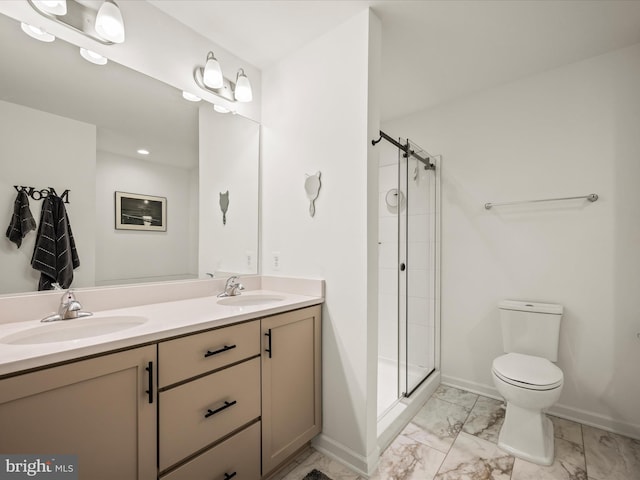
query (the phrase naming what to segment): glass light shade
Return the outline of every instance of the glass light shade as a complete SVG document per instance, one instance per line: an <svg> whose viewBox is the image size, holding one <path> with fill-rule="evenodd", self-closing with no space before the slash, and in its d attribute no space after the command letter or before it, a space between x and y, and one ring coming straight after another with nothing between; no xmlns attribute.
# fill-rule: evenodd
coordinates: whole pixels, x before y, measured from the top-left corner
<svg viewBox="0 0 640 480"><path fill-rule="evenodd" d="M99 9L96 18L95 29L99 36L105 40L115 43L123 43L125 39L124 23L122 15L118 6L110 0L106 0Z"/></svg>
<svg viewBox="0 0 640 480"><path fill-rule="evenodd" d="M207 58L203 74L203 82L207 87L216 89L223 87L224 81L222 71L219 62L215 58L213 52L209 52Z"/></svg>
<svg viewBox="0 0 640 480"><path fill-rule="evenodd" d="M147 149L143 148L137 150L137 153L141 155L149 155L150 153L151 152Z"/></svg>
<svg viewBox="0 0 640 480"><path fill-rule="evenodd" d="M81 56L86 60L94 64L99 65L104 65L108 62L107 58L91 50L86 49L81 47L80 52Z"/></svg>
<svg viewBox="0 0 640 480"><path fill-rule="evenodd" d="M40 28L21 22L21 28L26 34L35 39L45 42L53 42L57 38L53 35Z"/></svg>
<svg viewBox="0 0 640 480"><path fill-rule="evenodd" d="M186 100L193 102L197 102L201 101L201 98L189 92L185 91L182 92L182 97Z"/></svg>
<svg viewBox="0 0 640 480"><path fill-rule="evenodd" d="M240 102L252 102L252 91L250 83L247 77L241 68L237 76L236 85L234 94L237 101Z"/></svg>
<svg viewBox="0 0 640 480"><path fill-rule="evenodd" d="M64 16L67 12L67 7L66 0L32 0L33 5L43 12L58 16Z"/></svg>

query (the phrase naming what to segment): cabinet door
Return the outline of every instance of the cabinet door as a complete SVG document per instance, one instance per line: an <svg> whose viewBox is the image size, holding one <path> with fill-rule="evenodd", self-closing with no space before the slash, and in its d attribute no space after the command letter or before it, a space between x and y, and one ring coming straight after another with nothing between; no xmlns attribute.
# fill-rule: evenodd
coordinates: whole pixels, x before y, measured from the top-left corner
<svg viewBox="0 0 640 480"><path fill-rule="evenodd" d="M152 379L147 368L156 364L156 346L147 346L12 377L0 381L0 452L28 454L74 454L78 456L78 478L96 480L144 480L157 478L156 455L156 408L155 380L149 385Z"/></svg>
<svg viewBox="0 0 640 480"><path fill-rule="evenodd" d="M262 394L263 404L262 427L262 457L263 475L267 474L288 458L321 431L321 306L315 306L263 319L262 324L263 349L262 356Z"/></svg>

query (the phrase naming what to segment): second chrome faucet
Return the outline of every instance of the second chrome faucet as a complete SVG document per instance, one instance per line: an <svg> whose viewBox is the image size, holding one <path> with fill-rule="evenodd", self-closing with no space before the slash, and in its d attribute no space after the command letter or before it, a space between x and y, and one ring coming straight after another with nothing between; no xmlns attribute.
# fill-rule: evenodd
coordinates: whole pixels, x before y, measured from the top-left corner
<svg viewBox="0 0 640 480"><path fill-rule="evenodd" d="M228 278L225 285L224 291L219 294L218 293L218 297L224 297L235 296L240 295L242 290L244 290L244 286L239 282L239 277L234 275Z"/></svg>

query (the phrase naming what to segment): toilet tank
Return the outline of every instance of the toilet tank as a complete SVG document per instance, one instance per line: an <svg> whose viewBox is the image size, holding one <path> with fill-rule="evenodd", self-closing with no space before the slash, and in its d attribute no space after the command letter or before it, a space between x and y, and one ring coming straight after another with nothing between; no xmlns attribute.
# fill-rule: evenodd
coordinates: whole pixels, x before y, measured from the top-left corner
<svg viewBox="0 0 640 480"><path fill-rule="evenodd" d="M499 307L504 351L527 354L545 358L553 362L557 362L560 324L563 312L563 305L506 300L499 303Z"/></svg>

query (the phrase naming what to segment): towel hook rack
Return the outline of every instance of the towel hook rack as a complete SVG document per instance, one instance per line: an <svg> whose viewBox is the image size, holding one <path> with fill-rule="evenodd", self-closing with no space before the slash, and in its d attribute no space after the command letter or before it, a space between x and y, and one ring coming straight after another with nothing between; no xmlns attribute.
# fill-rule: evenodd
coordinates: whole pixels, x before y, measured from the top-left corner
<svg viewBox="0 0 640 480"><path fill-rule="evenodd" d="M14 185L14 189L18 192L24 191L29 197L36 201L44 199L50 195L59 197L64 203L69 204L69 197L70 189L65 189L63 193L59 195L53 187L38 189L32 186L22 186Z"/></svg>

